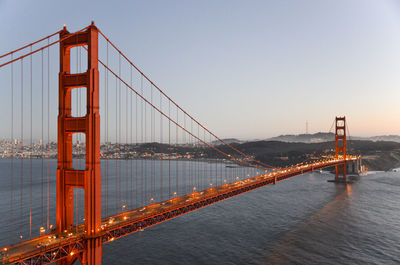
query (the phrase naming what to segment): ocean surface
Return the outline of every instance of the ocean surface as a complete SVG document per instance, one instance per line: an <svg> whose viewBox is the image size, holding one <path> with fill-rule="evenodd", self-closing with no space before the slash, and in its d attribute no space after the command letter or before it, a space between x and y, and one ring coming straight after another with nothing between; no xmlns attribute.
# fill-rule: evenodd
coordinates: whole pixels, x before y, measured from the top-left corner
<svg viewBox="0 0 400 265"><path fill-rule="evenodd" d="M328 183L334 176L327 172L316 172L295 177L224 201L160 224L104 245L103 252L103 264L244 264L400 264L400 172L371 172L358 178L355 183L349 185ZM15 238L15 232L10 233L10 227L15 231L27 226L16 221L10 226L10 160L0 160L0 245L4 245ZM39 225L47 222L46 213L41 214L42 174L38 174L42 164L40 160L34 161L32 167L37 170L33 172L32 205L40 204L31 211L40 212L32 218L40 220L32 226L35 231ZM13 204L20 204L19 175L15 172L16 176L13 185ZM54 197L55 175L49 173L50 187L50 198ZM29 219L25 207L21 212L16 206L12 216L22 215L24 220ZM26 159L24 166L28 165L24 173L23 183L30 181L29 164ZM23 203L30 205L29 189L24 188ZM56 168L55 161L51 160L48 165L51 173ZM50 213L54 210L55 203L52 198L49 203ZM27 238L30 232L25 229L22 234ZM109 175L110 182L119 184L113 180L114 176ZM51 216L49 223L55 222ZM43 201L47 207L47 198ZM48 167L45 159L44 168ZM14 171L20 170L16 165ZM44 194L48 190L45 185ZM20 159L13 162L20 163Z"/></svg>

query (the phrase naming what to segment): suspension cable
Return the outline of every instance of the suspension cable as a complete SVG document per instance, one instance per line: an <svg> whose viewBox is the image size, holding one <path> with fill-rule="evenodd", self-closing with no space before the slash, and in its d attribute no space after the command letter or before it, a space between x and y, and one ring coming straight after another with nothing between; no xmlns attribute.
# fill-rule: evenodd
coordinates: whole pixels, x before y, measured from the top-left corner
<svg viewBox="0 0 400 265"><path fill-rule="evenodd" d="M204 126L190 115L174 101L161 90L152 80L148 77L131 61L113 44L98 28L99 33L105 38L107 42L109 42L120 55L129 63L149 82L155 87L169 100L186 115L193 120L205 130L213 136L219 141L230 148L231 149L245 157L249 160L256 162L256 163L268 168L268 167L273 168L273 166L264 163L260 161L256 160L245 154L236 148L226 142L222 139L220 138L210 131Z"/></svg>
<svg viewBox="0 0 400 265"><path fill-rule="evenodd" d="M24 49L28 47L31 47L31 53L32 51L32 46L36 44L52 37L60 33L63 30L60 30L50 35L36 41L21 47L17 49L2 55L0 55L0 59L7 56L15 53Z"/></svg>
<svg viewBox="0 0 400 265"><path fill-rule="evenodd" d="M198 137L189 132L187 129L180 125L170 117L163 112L158 108L149 102L144 96L139 93L126 82L119 76L102 62L100 59L99 61L102 65L106 67L107 70L123 83L127 86L135 93L145 102L150 106L155 109L165 117L168 119L177 126L198 140L212 149L229 158L239 163L244 164L251 167L254 167L262 169L267 169L264 167L262 167L251 164L242 160L243 159L238 159L214 147L210 141L210 144L205 142ZM211 132L210 135L212 135Z"/></svg>
<svg viewBox="0 0 400 265"><path fill-rule="evenodd" d="M14 62L22 59L28 56L36 53L47 48L74 36L85 30L89 28L89 26L70 34L66 36L51 43L48 42L48 44L44 46L26 54L11 60L7 62L0 65L0 68Z"/></svg>

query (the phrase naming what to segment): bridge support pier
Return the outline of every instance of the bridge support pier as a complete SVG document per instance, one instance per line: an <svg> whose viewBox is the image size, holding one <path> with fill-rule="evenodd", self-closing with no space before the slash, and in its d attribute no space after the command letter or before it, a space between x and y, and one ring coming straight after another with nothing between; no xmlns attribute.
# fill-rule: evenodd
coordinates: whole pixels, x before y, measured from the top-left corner
<svg viewBox="0 0 400 265"><path fill-rule="evenodd" d="M347 173L351 174L352 175L359 175L359 174L361 171L361 159L362 158L358 159L349 163L347 163Z"/></svg>
<svg viewBox="0 0 400 265"><path fill-rule="evenodd" d="M97 237L99 238L87 239L86 249L82 254L80 261L83 265L88 265L101 264L102 252L102 243L101 238Z"/></svg>

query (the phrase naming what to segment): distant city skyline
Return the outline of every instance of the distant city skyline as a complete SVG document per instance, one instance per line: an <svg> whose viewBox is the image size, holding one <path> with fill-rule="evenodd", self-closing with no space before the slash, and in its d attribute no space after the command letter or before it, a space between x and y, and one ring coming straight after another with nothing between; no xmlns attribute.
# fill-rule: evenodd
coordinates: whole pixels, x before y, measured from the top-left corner
<svg viewBox="0 0 400 265"><path fill-rule="evenodd" d="M400 3L396 1L351 0L325 1L310 0L288 1L112 1L83 2L74 0L67 3L59 1L20 1L2 0L0 4L0 31L3 37L0 47L0 55L58 30L65 24L71 32L88 25L93 20L100 29L109 35L130 58L173 99L220 138L263 139L284 134L305 134L307 120L309 133L327 132L335 116L346 116L351 134L355 136L400 135L400 109L397 104L400 97ZM0 129L0 139L10 138L9 122L10 94L8 84L3 82L1 89L0 110L3 114L0 122L7 125ZM57 98L58 64L52 64L50 85L51 98ZM55 141L56 131L57 101L51 103L50 139ZM10 73L0 70L0 79L4 80ZM35 130L33 139L40 139L40 130ZM55 49L50 56L55 59L58 55ZM29 119L29 109L24 109L25 115ZM24 7L24 16L20 15L20 7ZM45 123L45 138L47 137L47 123ZM18 120L14 131L18 132Z"/></svg>

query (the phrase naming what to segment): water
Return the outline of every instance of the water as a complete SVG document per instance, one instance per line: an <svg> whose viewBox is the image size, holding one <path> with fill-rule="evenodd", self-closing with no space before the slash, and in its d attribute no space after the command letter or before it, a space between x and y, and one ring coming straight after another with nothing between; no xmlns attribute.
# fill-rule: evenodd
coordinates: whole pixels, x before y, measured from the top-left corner
<svg viewBox="0 0 400 265"><path fill-rule="evenodd" d="M347 186L328 183L327 180L334 177L328 173L311 173L300 176L244 194L155 226L105 245L103 251L103 264L400 264L400 172L376 172L362 177L355 183ZM0 215L0 223L1 241L8 242L9 212L9 191L4 183L9 183L2 171L1 181L4 185L0 186L1 196ZM0 160L2 169L7 168L9 161ZM41 185L36 185L33 194L41 193ZM16 204L19 193L16 187ZM55 167L54 163L50 163L50 168ZM40 168L40 162L36 167Z"/></svg>
<svg viewBox="0 0 400 265"><path fill-rule="evenodd" d="M355 183L349 186L327 183L333 176L329 174L312 173L300 176L247 193L158 225L104 246L103 258L104 264L400 264L400 174L395 172L381 172L365 176Z"/></svg>

